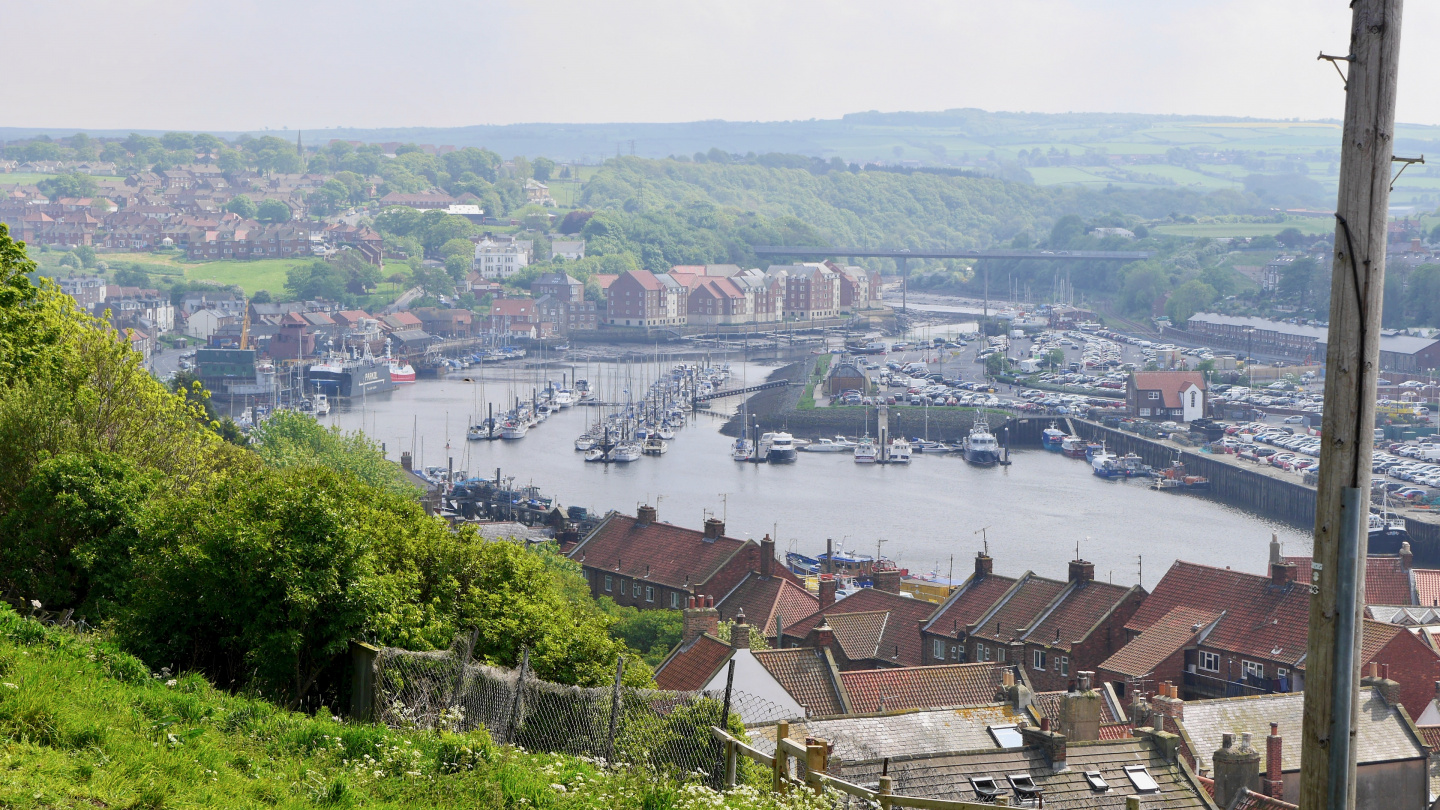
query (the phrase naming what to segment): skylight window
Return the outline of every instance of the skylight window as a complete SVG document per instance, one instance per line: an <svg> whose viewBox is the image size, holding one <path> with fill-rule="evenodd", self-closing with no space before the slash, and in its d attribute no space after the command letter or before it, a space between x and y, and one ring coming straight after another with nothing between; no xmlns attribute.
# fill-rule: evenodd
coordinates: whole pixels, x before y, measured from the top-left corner
<svg viewBox="0 0 1440 810"><path fill-rule="evenodd" d="M1024 747L1023 737L1016 724L1001 725L989 726L988 730L998 746L1006 749Z"/></svg>
<svg viewBox="0 0 1440 810"><path fill-rule="evenodd" d="M1097 792L1108 792L1109 786L1099 771L1085 771L1084 778L1091 789Z"/></svg>
<svg viewBox="0 0 1440 810"><path fill-rule="evenodd" d="M1124 770L1127 776L1134 786L1136 791L1140 793L1154 793L1159 791L1159 786L1150 774L1145 766L1125 766Z"/></svg>
<svg viewBox="0 0 1440 810"><path fill-rule="evenodd" d="M994 778L988 777L971 777L970 780L972 787L977 797L984 801L993 801L999 794L1000 790L996 783Z"/></svg>

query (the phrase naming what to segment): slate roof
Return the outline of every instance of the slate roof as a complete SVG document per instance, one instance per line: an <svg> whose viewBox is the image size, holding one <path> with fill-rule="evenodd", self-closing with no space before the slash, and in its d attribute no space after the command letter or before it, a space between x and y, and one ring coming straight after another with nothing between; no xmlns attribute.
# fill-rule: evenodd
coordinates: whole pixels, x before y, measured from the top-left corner
<svg viewBox="0 0 1440 810"><path fill-rule="evenodd" d="M1287 662L1294 668L1304 668L1300 663L1305 654L1308 632L1309 590L1307 585L1295 581L1283 586L1273 586L1270 577L1176 560L1125 626L1127 630L1142 632L1176 607L1183 606L1226 612L1205 640L1205 646L1257 659Z"/></svg>
<svg viewBox="0 0 1440 810"><path fill-rule="evenodd" d="M1106 806L1124 806L1122 797L1134 790L1122 767L1143 765L1160 787L1160 793L1142 797L1141 808L1212 808L1197 781L1177 762L1167 762L1163 754L1148 739L1131 737L1123 739L1067 744L1067 769L1056 773L1038 747L1005 750L992 748L955 753L891 757L888 767L895 793L919 797L975 801L968 777L989 776L1009 794L1006 775L1027 773L1044 791L1046 809L1093 808L1100 804L1100 795L1091 790L1083 772L1097 769L1110 787L1105 797ZM864 784L877 782L884 760L872 759L858 763L843 763L832 770L843 779Z"/></svg>
<svg viewBox="0 0 1440 810"><path fill-rule="evenodd" d="M691 691L702 689L729 659L733 651L730 645L709 634L702 634L688 643L677 646L655 672L656 685L662 690Z"/></svg>
<svg viewBox="0 0 1440 810"><path fill-rule="evenodd" d="M887 611L891 614L885 621L885 626L877 645L877 659L891 665L920 666L923 662L921 637L919 631L919 622L929 617L936 607L931 603L871 588L865 588L801 620L792 628L785 628L786 637L803 637L818 625L823 614L834 629L837 616L842 614Z"/></svg>
<svg viewBox="0 0 1440 810"><path fill-rule="evenodd" d="M634 517L613 512L570 552L569 556L587 566L676 588L700 585L708 581L730 559L745 548L748 541L722 536L712 541L706 540L703 532L661 522L642 524Z"/></svg>
<svg viewBox="0 0 1440 810"><path fill-rule="evenodd" d="M752 655L783 688L813 716L829 716L843 714L844 708L836 691L830 668L823 651L807 648L790 648L774 650L752 650Z"/></svg>
<svg viewBox="0 0 1440 810"><path fill-rule="evenodd" d="M1368 555L1365 579L1367 604L1396 605L1429 604L1416 601L1409 571L1405 569L1397 555ZM1294 563L1298 572L1309 572L1312 560L1310 556L1286 556L1283 561Z"/></svg>
<svg viewBox="0 0 1440 810"><path fill-rule="evenodd" d="M836 642L847 657L852 660L860 660L885 656L880 653L880 644L890 615L889 611L880 610L852 613L838 613L828 617L829 625L833 631Z"/></svg>
<svg viewBox="0 0 1440 810"><path fill-rule="evenodd" d="M744 611L747 622L761 629L765 635L774 637L777 615L783 629L814 613L819 607L819 598L782 576L772 576L768 580L751 571L740 583L720 600L716 606L722 619L732 621L740 610Z"/></svg>
<svg viewBox="0 0 1440 810"><path fill-rule="evenodd" d="M998 749L997 744L987 729L993 725L1026 724L1025 718L1006 703L954 709L888 714L878 716L813 719L791 725L790 738L801 740L807 737L823 738L833 746L830 772L845 770L845 764L898 756L910 756L982 749Z"/></svg>
<svg viewBox="0 0 1440 810"><path fill-rule="evenodd" d="M958 638L959 632L975 622L1017 582L1014 578L991 574L978 578L973 575L968 579L950 596L925 627L926 632Z"/></svg>
<svg viewBox="0 0 1440 810"><path fill-rule="evenodd" d="M1134 592L1144 593L1138 586L1130 588L1092 580L1071 582L1058 602L1048 612L1044 613L1024 637L1026 641L1044 644L1068 651L1073 643L1084 639L1099 621L1112 611Z"/></svg>
<svg viewBox="0 0 1440 810"><path fill-rule="evenodd" d="M1180 723L1189 739L1191 752L1208 761L1210 753L1220 748L1223 734L1251 732L1253 744L1262 745L1272 723L1279 723L1279 735L1288 740L1301 740L1304 696L1302 692L1186 702ZM1360 764L1417 758L1426 756L1423 744L1410 731L1398 708L1387 705L1375 687L1362 687L1360 693L1359 722L1357 728L1357 756ZM1301 745L1283 745L1281 771L1292 772L1300 769Z"/></svg>
<svg viewBox="0 0 1440 810"><path fill-rule="evenodd" d="M967 663L934 666L891 668L840 673L840 678L850 701L852 711L858 714L944 707L977 706L1002 700L1001 686L1006 666L989 663Z"/></svg>
<svg viewBox="0 0 1440 810"><path fill-rule="evenodd" d="M1098 669L1138 678L1148 675L1159 664L1176 652L1192 643L1203 631L1221 617L1222 611L1179 606L1166 614L1100 665Z"/></svg>
<svg viewBox="0 0 1440 810"><path fill-rule="evenodd" d="M976 637L999 643L1006 643L1018 637L1055 598L1068 587L1069 583L1037 576L1027 571L1005 596L980 618L970 632Z"/></svg>

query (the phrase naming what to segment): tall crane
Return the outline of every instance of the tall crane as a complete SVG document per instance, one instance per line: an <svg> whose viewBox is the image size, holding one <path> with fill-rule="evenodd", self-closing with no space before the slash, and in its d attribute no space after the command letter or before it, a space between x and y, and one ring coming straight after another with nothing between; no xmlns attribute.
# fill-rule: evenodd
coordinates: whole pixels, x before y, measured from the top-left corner
<svg viewBox="0 0 1440 810"><path fill-rule="evenodd" d="M240 338L239 347L242 351L248 348L248 332L250 324L250 307L247 300L244 305L244 312L242 322L242 330Z"/></svg>

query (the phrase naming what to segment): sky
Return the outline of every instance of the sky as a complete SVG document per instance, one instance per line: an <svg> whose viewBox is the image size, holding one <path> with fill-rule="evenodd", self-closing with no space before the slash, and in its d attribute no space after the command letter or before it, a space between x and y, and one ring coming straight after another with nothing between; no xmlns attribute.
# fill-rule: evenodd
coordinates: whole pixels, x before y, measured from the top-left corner
<svg viewBox="0 0 1440 810"><path fill-rule="evenodd" d="M1350 14L1346 0L851 0L729 0L713 3L666 0L427 0L420 2L365 0L71 0L63 3L10 1L5 7L5 87L0 126L222 130L281 128L452 126L538 122L671 122L715 119L758 121L833 118L855 111L923 111L970 107L999 111L1168 113L1310 119L1342 117L1341 79L1316 54L1347 52ZM1440 2L1410 2L1405 9L1398 120L1440 125L1432 88L1440 86L1440 61L1426 58L1440 43Z"/></svg>

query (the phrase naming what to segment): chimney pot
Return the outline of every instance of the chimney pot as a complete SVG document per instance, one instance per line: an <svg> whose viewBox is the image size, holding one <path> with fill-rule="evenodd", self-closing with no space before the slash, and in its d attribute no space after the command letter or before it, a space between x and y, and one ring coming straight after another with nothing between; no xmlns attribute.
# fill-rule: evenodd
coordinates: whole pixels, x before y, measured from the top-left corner
<svg viewBox="0 0 1440 810"><path fill-rule="evenodd" d="M1214 773L1214 797L1216 804L1228 808L1241 789L1245 788L1258 793L1260 786L1259 753L1250 746L1250 732L1243 733L1240 748L1235 748L1235 734L1228 732L1222 735L1222 747L1213 753Z"/></svg>
<svg viewBox="0 0 1440 810"><path fill-rule="evenodd" d="M1074 582L1088 582L1094 580L1094 572L1095 568L1094 563L1087 561L1077 559L1073 560L1069 563L1069 581Z"/></svg>
<svg viewBox="0 0 1440 810"><path fill-rule="evenodd" d="M1276 586L1283 586L1296 580L1296 567L1294 563L1280 562L1275 562L1271 564L1271 574L1272 584Z"/></svg>
<svg viewBox="0 0 1440 810"><path fill-rule="evenodd" d="M706 540L713 541L724 535L725 527L725 522L717 518L710 517L705 519L703 527L704 531L704 536Z"/></svg>
<svg viewBox="0 0 1440 810"><path fill-rule="evenodd" d="M976 554L974 572L977 579L989 576L993 571L993 558L982 552Z"/></svg>
<svg viewBox="0 0 1440 810"><path fill-rule="evenodd" d="M734 650L747 649L750 647L750 630L749 626L745 621L745 615L742 608L737 613L734 623L731 629L731 645Z"/></svg>
<svg viewBox="0 0 1440 810"><path fill-rule="evenodd" d="M652 524L658 521L658 511L656 507L649 505L643 505L637 508L637 522L643 525L647 525Z"/></svg>
<svg viewBox="0 0 1440 810"><path fill-rule="evenodd" d="M687 606L682 612L682 638L683 642L689 642L701 635L708 634L718 637L719 629L719 613L711 606L707 606L703 598L692 597L687 600Z"/></svg>
<svg viewBox="0 0 1440 810"><path fill-rule="evenodd" d="M1267 738L1266 743L1265 774L1262 780L1262 791L1271 798L1282 799L1284 792L1282 769L1283 740L1278 733L1278 723L1271 722L1270 727L1270 734Z"/></svg>
<svg viewBox="0 0 1440 810"><path fill-rule="evenodd" d="M821 575L819 582L819 604L822 609L829 607L835 603L838 584L836 580L831 575Z"/></svg>
<svg viewBox="0 0 1440 810"><path fill-rule="evenodd" d="M774 572L775 558L775 541L766 533L761 543L760 576L767 579L772 577Z"/></svg>
<svg viewBox="0 0 1440 810"><path fill-rule="evenodd" d="M1413 564L1413 553L1408 541L1403 541L1399 550L1399 556L1401 563L1403 569L1407 571L1411 569Z"/></svg>

